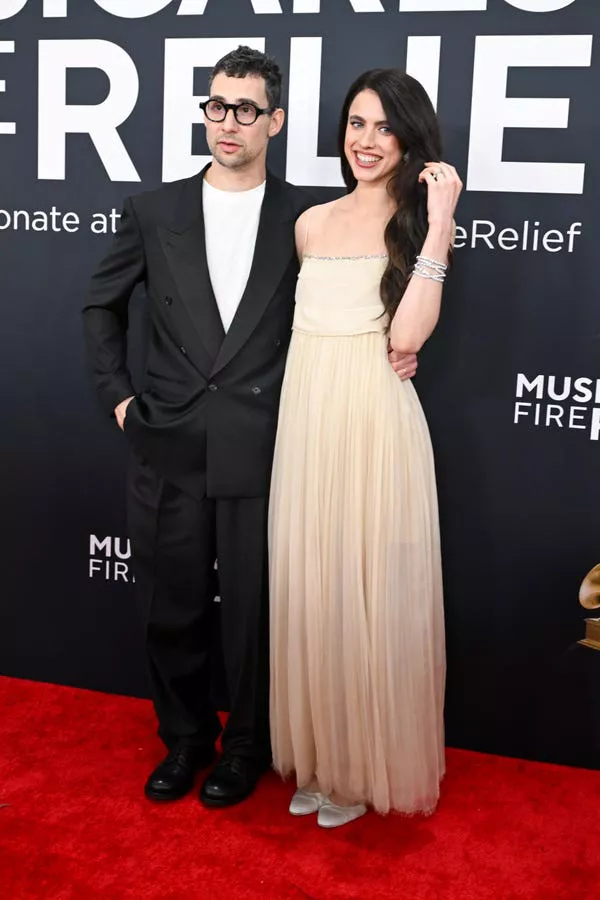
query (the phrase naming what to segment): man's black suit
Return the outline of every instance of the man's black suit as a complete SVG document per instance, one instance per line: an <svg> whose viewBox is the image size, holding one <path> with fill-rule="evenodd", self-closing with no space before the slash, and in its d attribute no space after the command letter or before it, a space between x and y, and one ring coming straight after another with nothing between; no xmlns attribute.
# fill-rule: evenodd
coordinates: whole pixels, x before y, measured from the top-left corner
<svg viewBox="0 0 600 900"><path fill-rule="evenodd" d="M223 748L262 763L268 762L268 591L266 535L268 494L280 392L291 328L298 265L294 245L294 222L310 201L304 192L268 174L250 277L229 331L225 334L210 281L205 248L201 174L127 200L113 246L95 274L84 314L87 346L101 400L110 414L125 397L136 395L127 408L124 430L133 452L128 489L128 526L132 541L137 584L147 609L147 636L152 692L162 737L168 747L181 740L199 744L212 743L221 728L208 698L211 621L214 592L214 562L218 559L224 658L230 698L230 715L223 737ZM144 282L149 310L150 333L144 382L139 393L133 389L126 361L127 306L135 285Z"/></svg>

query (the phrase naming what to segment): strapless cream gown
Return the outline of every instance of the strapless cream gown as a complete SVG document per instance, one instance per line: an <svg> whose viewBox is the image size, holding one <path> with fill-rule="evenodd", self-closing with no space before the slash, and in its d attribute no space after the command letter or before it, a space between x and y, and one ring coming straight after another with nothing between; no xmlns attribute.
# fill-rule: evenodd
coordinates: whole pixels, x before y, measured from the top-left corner
<svg viewBox="0 0 600 900"><path fill-rule="evenodd" d="M271 725L274 766L284 776L295 771L298 784L305 787L316 774L322 793L336 791L354 802L366 802L378 811L431 812L435 807L444 770L443 708L445 675L444 630L437 499L431 443L422 408L411 382L401 382L388 363L385 323L378 287L387 261L384 257L331 258L305 256L298 280L293 331L282 392L271 490L269 526L271 629Z"/></svg>

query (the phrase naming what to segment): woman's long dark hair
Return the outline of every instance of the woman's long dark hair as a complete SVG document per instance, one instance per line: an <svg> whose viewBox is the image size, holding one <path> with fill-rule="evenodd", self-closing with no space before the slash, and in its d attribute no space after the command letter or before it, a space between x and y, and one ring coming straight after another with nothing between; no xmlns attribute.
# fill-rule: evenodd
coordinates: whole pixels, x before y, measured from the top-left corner
<svg viewBox="0 0 600 900"><path fill-rule="evenodd" d="M387 224L385 231L385 242L389 259L381 283L381 298L390 323L406 289L412 268L425 240L428 228L427 207L427 187L417 181L425 162L441 160L442 153L442 141L437 117L427 93L417 80L398 69L374 69L364 73L351 85L342 108L338 133L338 145L344 181L349 192L355 188L357 183L345 154L345 138L350 106L357 95L364 90L372 90L378 95L391 130L399 143L403 156L388 185L388 191L396 204L396 211Z"/></svg>

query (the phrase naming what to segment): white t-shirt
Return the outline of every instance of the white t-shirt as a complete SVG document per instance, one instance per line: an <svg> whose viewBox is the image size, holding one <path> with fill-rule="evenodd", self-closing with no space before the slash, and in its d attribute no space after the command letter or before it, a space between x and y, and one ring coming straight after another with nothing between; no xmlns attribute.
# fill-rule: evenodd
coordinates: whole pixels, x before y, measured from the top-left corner
<svg viewBox="0 0 600 900"><path fill-rule="evenodd" d="M203 204L207 261L210 278L225 332L229 329L247 284L253 259L258 229L261 208L264 196L266 182L251 190L236 192L219 190L203 179Z"/></svg>

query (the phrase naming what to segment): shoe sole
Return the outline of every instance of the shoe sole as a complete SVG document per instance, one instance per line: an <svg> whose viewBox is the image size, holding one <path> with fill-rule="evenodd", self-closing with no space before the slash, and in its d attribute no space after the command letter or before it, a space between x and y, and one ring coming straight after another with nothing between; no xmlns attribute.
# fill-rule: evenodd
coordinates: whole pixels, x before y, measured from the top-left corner
<svg viewBox="0 0 600 900"><path fill-rule="evenodd" d="M145 789L144 793L147 799L156 802L164 803L176 801L181 799L193 791L193 785L184 791L173 794L167 794L160 792L155 792L150 789Z"/></svg>
<svg viewBox="0 0 600 900"><path fill-rule="evenodd" d="M368 810L363 811L358 814L350 818L341 820L336 822L325 822L317 820L318 826L324 829L332 829L342 827L356 821L361 818L367 814Z"/></svg>
<svg viewBox="0 0 600 900"><path fill-rule="evenodd" d="M200 795L199 799L202 804L203 805L209 808L223 808L236 805L244 801L250 797L253 791L250 792L241 797L235 799L221 800L211 798L207 798Z"/></svg>

